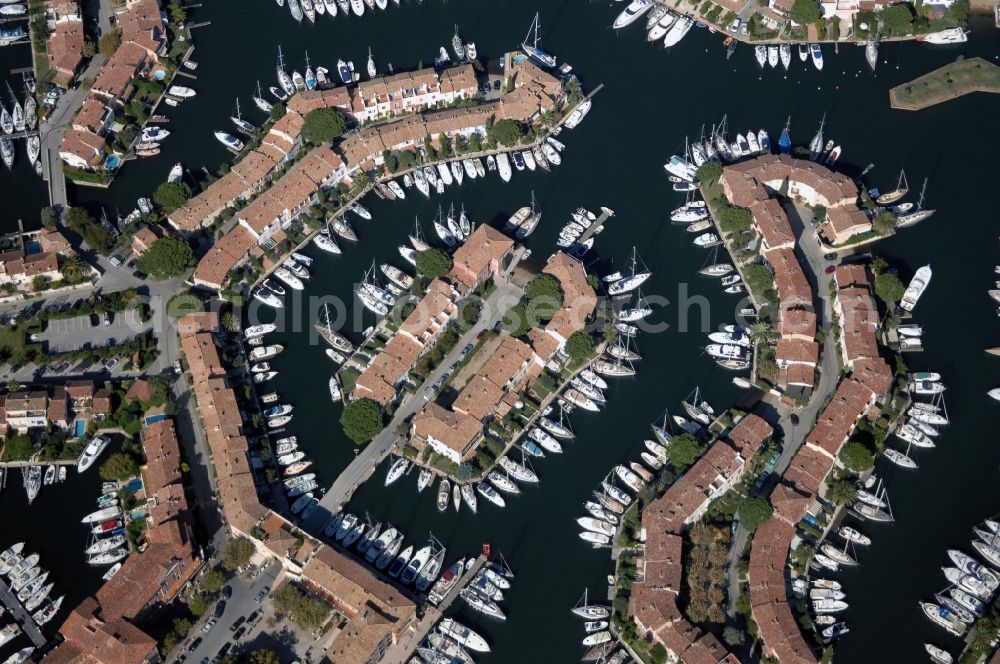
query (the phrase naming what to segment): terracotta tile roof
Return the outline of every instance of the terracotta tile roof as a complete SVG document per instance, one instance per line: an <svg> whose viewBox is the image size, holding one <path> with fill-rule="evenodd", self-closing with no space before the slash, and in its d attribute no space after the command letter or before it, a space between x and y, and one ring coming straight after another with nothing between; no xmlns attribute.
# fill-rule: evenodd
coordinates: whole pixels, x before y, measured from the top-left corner
<svg viewBox="0 0 1000 664"><path fill-rule="evenodd" d="M815 338L817 329L817 318L815 313L809 310L802 308L787 308L780 311L779 332L782 337L797 337L811 339Z"/></svg>
<svg viewBox="0 0 1000 664"><path fill-rule="evenodd" d="M84 29L82 21L78 20L57 22L47 42L47 56L52 68L69 77L75 73L83 61Z"/></svg>
<svg viewBox="0 0 1000 664"><path fill-rule="evenodd" d="M508 255L514 246L514 241L489 225L483 224L478 227L466 242L453 254L453 267L448 276L467 288L473 288L478 283L484 281L496 272L502 259Z"/></svg>
<svg viewBox="0 0 1000 664"><path fill-rule="evenodd" d="M114 114L111 108L107 106L104 100L95 95L88 95L73 120L73 126L78 129L85 130L98 134L104 131Z"/></svg>
<svg viewBox="0 0 1000 664"><path fill-rule="evenodd" d="M352 395L356 398L370 398L384 406L396 397L396 386L411 368L423 349L422 345L407 335L403 334L395 334L386 345L373 359L358 378Z"/></svg>
<svg viewBox="0 0 1000 664"><path fill-rule="evenodd" d="M136 400L142 402L147 402L153 397L154 391L149 382L140 378L135 381L128 390L125 396L127 399Z"/></svg>
<svg viewBox="0 0 1000 664"><path fill-rule="evenodd" d="M762 236L763 244L763 251L776 248L793 246L796 240L787 216L778 201L772 198L768 198L762 201L756 201L749 207L755 227Z"/></svg>
<svg viewBox="0 0 1000 664"><path fill-rule="evenodd" d="M813 365L800 363L792 363L780 369L779 378L779 383L786 386L795 386L812 388L815 383L816 368Z"/></svg>
<svg viewBox="0 0 1000 664"><path fill-rule="evenodd" d="M749 459L761 444L773 435L773 428L763 418L751 413L746 415L726 434L726 438L744 458Z"/></svg>
<svg viewBox="0 0 1000 664"><path fill-rule="evenodd" d="M789 248L778 248L767 252L766 259L772 268L781 308L811 307L813 297L810 285L793 250Z"/></svg>
<svg viewBox="0 0 1000 664"><path fill-rule="evenodd" d="M229 271L245 258L251 248L257 246L257 241L249 230L241 225L236 225L213 245L201 259L198 264L193 275L193 279L196 285L202 285L214 288L221 288Z"/></svg>
<svg viewBox="0 0 1000 664"><path fill-rule="evenodd" d="M429 284L423 297L412 312L400 326L399 331L424 344L441 329L457 309L456 303L460 296L458 292L448 283L441 279L435 279Z"/></svg>
<svg viewBox="0 0 1000 664"><path fill-rule="evenodd" d="M583 329L593 311L597 301L595 292L588 282L586 272L581 262L558 250L549 258L542 272L552 275L559 281L563 296L563 305L545 327L546 332L565 342L572 334Z"/></svg>
<svg viewBox="0 0 1000 664"><path fill-rule="evenodd" d="M818 362L819 352L819 344L814 341L807 341L800 339L781 338L777 342L775 357L780 366L783 363L805 363L813 366Z"/></svg>
<svg viewBox="0 0 1000 664"><path fill-rule="evenodd" d="M478 374L465 386L451 407L455 410L468 414L478 420L482 420L495 409L504 396L504 390L484 376Z"/></svg>
<svg viewBox="0 0 1000 664"><path fill-rule="evenodd" d="M444 408L432 401L412 418L412 439L420 445L430 444L433 440L450 449L463 459L470 451L472 446L482 435L482 424L476 418L461 412L455 412Z"/></svg>
<svg viewBox="0 0 1000 664"><path fill-rule="evenodd" d="M103 138L89 131L83 131L69 128L64 134L59 147L60 158L74 166L81 165L89 167L95 167L103 160L105 142Z"/></svg>

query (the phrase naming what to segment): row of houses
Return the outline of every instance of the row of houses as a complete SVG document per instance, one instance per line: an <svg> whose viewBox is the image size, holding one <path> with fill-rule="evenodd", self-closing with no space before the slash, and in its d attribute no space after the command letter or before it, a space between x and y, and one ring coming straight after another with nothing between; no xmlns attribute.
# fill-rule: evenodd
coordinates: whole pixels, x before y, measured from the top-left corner
<svg viewBox="0 0 1000 664"><path fill-rule="evenodd" d="M129 555L120 568L94 595L83 600L67 617L59 629L64 640L41 659L47 664L143 664L161 661L155 638L143 630L142 626L176 596L201 567L193 542L190 516L182 482L180 446L173 420L166 417L148 425L140 432L146 463L141 467L142 493L137 497L145 499L146 524L144 549Z"/></svg>
<svg viewBox="0 0 1000 664"><path fill-rule="evenodd" d="M877 404L890 390L894 376L887 363L878 356L874 325L869 323L874 314L874 304L867 289L867 273L862 266L839 266L835 274L838 298L835 307L843 318L852 318L847 338L842 331L840 342L850 374L841 381L836 391L793 459L771 497L774 517L756 531L751 551L749 574L752 615L758 626L765 653L778 658L783 664L814 663L818 661L799 629L795 612L788 600L787 558L796 535L795 526L815 506L826 478L837 463L837 456L861 418L878 416Z"/></svg>
<svg viewBox="0 0 1000 664"><path fill-rule="evenodd" d="M229 172L167 217L169 222L178 232L189 233L213 223L226 208L241 207L235 216L237 222L200 261L193 278L196 286L211 289L221 289L230 271L252 257L263 258L265 249L284 239L284 230L301 212L317 201L317 191L351 183L358 172L383 166L383 153L404 150L417 151L428 139L437 143L442 135L449 139L475 135L485 140L488 124L501 118L531 123L566 99L558 80L530 63L521 63L509 75L515 87L497 102L442 110L428 110L440 104L473 97L477 91L475 77L469 64L440 72L424 71L391 77L391 85L381 80L355 87L297 93L289 102L286 114L273 126L258 149L252 152ZM281 167L298 154L305 114L320 108L337 108L361 123L395 113L393 104L400 99L407 101L406 112L414 109L422 112L353 131L333 146L320 146L274 180ZM385 98L388 111L366 111L359 95L370 93L377 99ZM246 201L274 181L272 186L248 205Z"/></svg>
<svg viewBox="0 0 1000 664"><path fill-rule="evenodd" d="M542 271L558 280L563 294L563 304L553 318L545 325L532 328L526 335L527 341L504 334L473 377L462 388L449 409L433 402L428 404L412 418L410 428L410 443L418 452L427 447L456 463L470 461L484 437L484 427L490 420L502 420L519 402L521 393L532 385L548 364L557 369L567 358L563 351L564 344L572 334L584 328L596 305L596 295L587 281L586 272L579 260L557 251L548 260Z"/></svg>
<svg viewBox="0 0 1000 664"><path fill-rule="evenodd" d="M78 2L74 0L58 0L46 6L46 21L49 32L46 48L46 53L54 84L67 87L75 76L84 59L85 29Z"/></svg>
<svg viewBox="0 0 1000 664"><path fill-rule="evenodd" d="M85 99L62 138L59 149L60 158L70 166L83 169L95 169L103 166L106 138L120 112L135 93L133 82L137 77L150 78L169 75L167 69L159 63L159 58L167 54L168 44L164 20L157 0L128 0L124 9L116 14L116 21L121 33L121 42L119 47L103 66L93 82ZM59 66L70 66L72 58L65 51L77 43L60 31L59 22L50 40L50 48L55 48L57 57L67 60ZM66 30L75 29L75 21L66 21ZM80 65L78 60L73 70Z"/></svg>
<svg viewBox="0 0 1000 664"><path fill-rule="evenodd" d="M226 381L226 372L215 344L215 334L219 329L218 314L212 312L190 314L181 319L179 325L181 348L190 370L197 407L208 441L217 480L220 503L225 522L231 535L249 537L262 555L276 558L282 563L286 577L328 603L347 623L329 644L325 653L326 659L341 664L366 664L379 661L391 645L412 635L417 622L416 604L401 591L377 577L368 568L297 529L285 518L260 503L255 482L255 463L250 457L236 395Z"/></svg>
<svg viewBox="0 0 1000 664"><path fill-rule="evenodd" d="M110 414L110 391L103 387L96 389L93 381L86 379L67 380L64 385L37 389L12 391L0 395L0 430L23 434L36 430L44 430L50 427L64 432L85 430L91 421L100 422Z"/></svg>
<svg viewBox="0 0 1000 664"><path fill-rule="evenodd" d="M663 496L652 501L641 511L642 529L645 536L642 554L636 558L637 577L632 586L629 602L628 615L636 624L638 634L649 642L662 644L673 657L688 664L716 664L721 662L738 664L739 660L713 635L695 626L683 615L678 605L678 595L682 592L683 572L683 535L689 526L701 518L712 501L726 492L741 480L753 455L773 433L772 427L759 416L748 414L738 421L726 435L716 440L699 460L671 485Z"/></svg>

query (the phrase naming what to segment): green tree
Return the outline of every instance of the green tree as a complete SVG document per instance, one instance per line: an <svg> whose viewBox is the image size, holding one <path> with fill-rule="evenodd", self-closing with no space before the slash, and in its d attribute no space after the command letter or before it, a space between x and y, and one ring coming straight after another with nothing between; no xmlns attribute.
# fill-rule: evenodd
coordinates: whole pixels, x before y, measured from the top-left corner
<svg viewBox="0 0 1000 664"><path fill-rule="evenodd" d="M702 183L711 183L721 178L723 171L722 167L717 161L707 161L696 169L696 179Z"/></svg>
<svg viewBox="0 0 1000 664"><path fill-rule="evenodd" d="M416 257L416 268L418 273L432 279L442 277L452 269L453 263L451 256L444 252L433 248L419 252Z"/></svg>
<svg viewBox="0 0 1000 664"><path fill-rule="evenodd" d="M877 296L890 308L900 301L905 291L905 287L896 275L892 273L886 272L877 275L875 279L875 291Z"/></svg>
<svg viewBox="0 0 1000 664"><path fill-rule="evenodd" d="M803 25L814 23L821 18L821 12L818 3L814 0L796 0L793 4L790 16L794 22Z"/></svg>
<svg viewBox="0 0 1000 664"><path fill-rule="evenodd" d="M277 654L273 651L266 649L262 649L251 652L250 656L250 664L280 664L280 660Z"/></svg>
<svg viewBox="0 0 1000 664"><path fill-rule="evenodd" d="M848 504L853 503L857 495L857 489L853 481L845 479L836 479L829 485L828 494L828 499L838 505Z"/></svg>
<svg viewBox="0 0 1000 664"><path fill-rule="evenodd" d="M534 325L529 314L527 305L523 302L519 302L505 313L502 323L503 329L512 336L517 337L525 335Z"/></svg>
<svg viewBox="0 0 1000 664"><path fill-rule="evenodd" d="M517 144L524 132L521 124L513 120L505 119L494 123L490 129L489 133L489 137L501 145L509 147Z"/></svg>
<svg viewBox="0 0 1000 664"><path fill-rule="evenodd" d="M221 324L223 328L230 332L235 332L239 330L239 323L232 312L226 312L221 319Z"/></svg>
<svg viewBox="0 0 1000 664"><path fill-rule="evenodd" d="M751 532L755 531L758 527L770 519L773 510L769 502L763 498L757 497L743 499L741 503L738 512L740 524Z"/></svg>
<svg viewBox="0 0 1000 664"><path fill-rule="evenodd" d="M751 340L754 344L762 343L769 343L777 339L778 334L774 328L769 322L763 321L757 321L750 325L748 332Z"/></svg>
<svg viewBox="0 0 1000 664"><path fill-rule="evenodd" d="M86 209L79 207L73 207L68 209L64 215L64 221L69 228L81 236L86 244L100 253L107 254L114 245L114 238L108 229L96 222Z"/></svg>
<svg viewBox="0 0 1000 664"><path fill-rule="evenodd" d="M172 19L176 25L182 25L186 19L186 13L179 3L175 2L171 2L167 7Z"/></svg>
<svg viewBox="0 0 1000 664"><path fill-rule="evenodd" d="M354 442L359 445L368 442L380 432L384 425L383 414L379 404L370 399L357 399L346 404L340 416L340 422L346 435Z"/></svg>
<svg viewBox="0 0 1000 664"><path fill-rule="evenodd" d="M329 612L326 604L308 596L290 583L286 583L281 589L274 593L272 600L273 606L277 612L288 617L300 627L309 631L314 630L321 626Z"/></svg>
<svg viewBox="0 0 1000 664"><path fill-rule="evenodd" d="M843 465L850 470L860 473L866 471L874 466L874 457L870 450L860 442L854 441L849 441L841 450L838 456Z"/></svg>
<svg viewBox="0 0 1000 664"><path fill-rule="evenodd" d="M911 30L914 16L911 9L908 4L896 4L888 7L881 14L881 18L883 25L889 33L896 34L907 34Z"/></svg>
<svg viewBox="0 0 1000 664"><path fill-rule="evenodd" d="M321 108L309 112L305 117L302 129L302 136L306 141L317 144L329 142L341 136L346 128L346 124L343 115L337 110L330 108Z"/></svg>
<svg viewBox="0 0 1000 664"><path fill-rule="evenodd" d="M213 595L219 592L225 584L225 577L218 569L211 569L205 573L201 580L201 589L205 592Z"/></svg>
<svg viewBox="0 0 1000 664"><path fill-rule="evenodd" d="M665 647L660 643L655 643L649 651L650 657L653 664L665 664L668 659L668 654Z"/></svg>
<svg viewBox="0 0 1000 664"><path fill-rule="evenodd" d="M702 449L700 443L694 436L689 433L682 433L672 438L668 447L668 458L672 466L680 473L694 463L700 454Z"/></svg>
<svg viewBox="0 0 1000 664"><path fill-rule="evenodd" d="M139 465L135 459L131 454L120 452L111 455L102 465L99 470L100 477L107 481L125 481L135 476L139 471Z"/></svg>
<svg viewBox="0 0 1000 664"><path fill-rule="evenodd" d="M574 363L582 362L592 356L595 350L595 346L593 338L589 334L579 331L572 334L570 338L566 341L565 348L566 352Z"/></svg>
<svg viewBox="0 0 1000 664"><path fill-rule="evenodd" d="M525 290L525 295L531 316L541 322L546 322L552 318L562 305L563 301L563 294L558 279L549 274L542 274L533 278L528 284Z"/></svg>
<svg viewBox="0 0 1000 664"><path fill-rule="evenodd" d="M66 281L73 282L77 281L82 277L84 266L83 262L77 256L67 256L63 261L60 267L60 271L63 277Z"/></svg>
<svg viewBox="0 0 1000 664"><path fill-rule="evenodd" d="M58 215L55 209L49 205L40 209L40 215L42 226L54 226L58 220Z"/></svg>
<svg viewBox="0 0 1000 664"><path fill-rule="evenodd" d="M736 232L748 230L752 225L752 216L749 209L740 207L724 207L718 211L717 215L721 228L727 232Z"/></svg>
<svg viewBox="0 0 1000 664"><path fill-rule="evenodd" d="M2 460L6 462L9 461L21 461L28 460L35 451L35 444L31 437L25 434L7 436L3 443L3 449ZM15 383L14 390L10 390L10 386L7 387L10 392L16 390L21 387Z"/></svg>
<svg viewBox="0 0 1000 664"><path fill-rule="evenodd" d="M117 50L121 43L121 30L117 28L113 28L112 30L100 37L98 44L98 51L106 58L110 58Z"/></svg>
<svg viewBox="0 0 1000 664"><path fill-rule="evenodd" d="M163 182L158 186L153 195L154 201L168 213L172 212L183 205L192 196L192 190L185 182Z"/></svg>
<svg viewBox="0 0 1000 664"><path fill-rule="evenodd" d="M208 603L201 593L196 593L188 602L187 606L192 615L197 617L203 615L208 607Z"/></svg>
<svg viewBox="0 0 1000 664"><path fill-rule="evenodd" d="M140 269L158 279L165 279L181 274L194 264L194 254L189 244L183 239L174 235L157 239L140 260Z"/></svg>
<svg viewBox="0 0 1000 664"><path fill-rule="evenodd" d="M743 632L732 626L726 626L723 632L723 641L731 647L737 647L742 645L745 641L745 636Z"/></svg>
<svg viewBox="0 0 1000 664"><path fill-rule="evenodd" d="M250 540L244 537L239 537L227 541L222 550L221 562L224 568L230 571L234 571L240 567L246 565L250 560L254 552L254 548Z"/></svg>
<svg viewBox="0 0 1000 664"><path fill-rule="evenodd" d="M886 235L891 232L895 224L896 218L891 212L883 211L876 215L872 222L872 227L874 231L880 235Z"/></svg>

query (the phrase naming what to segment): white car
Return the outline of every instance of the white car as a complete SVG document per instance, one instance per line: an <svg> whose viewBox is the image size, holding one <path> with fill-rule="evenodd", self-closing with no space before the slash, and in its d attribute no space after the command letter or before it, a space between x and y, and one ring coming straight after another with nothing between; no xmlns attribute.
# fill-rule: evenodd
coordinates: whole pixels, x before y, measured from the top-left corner
<svg viewBox="0 0 1000 664"><path fill-rule="evenodd" d="M741 24L741 19L737 17L731 23L728 28L728 31L734 34L737 34L740 28Z"/></svg>

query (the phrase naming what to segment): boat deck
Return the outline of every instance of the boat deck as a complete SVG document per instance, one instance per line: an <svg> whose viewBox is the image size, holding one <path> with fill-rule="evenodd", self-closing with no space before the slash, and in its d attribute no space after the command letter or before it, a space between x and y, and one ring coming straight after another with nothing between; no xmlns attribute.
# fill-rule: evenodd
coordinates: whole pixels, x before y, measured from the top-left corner
<svg viewBox="0 0 1000 664"><path fill-rule="evenodd" d="M475 576L486 562L486 556L479 555L470 569L465 573L437 607L428 606L422 618L408 639L398 641L387 650L383 659L383 664L405 664L415 651L415 649L431 630L442 618L459 593Z"/></svg>
<svg viewBox="0 0 1000 664"><path fill-rule="evenodd" d="M6 608L10 615L14 617L17 623L25 634L29 637L36 648L44 646L47 642L40 629L29 614L25 610L5 581L0 580L0 600Z"/></svg>

